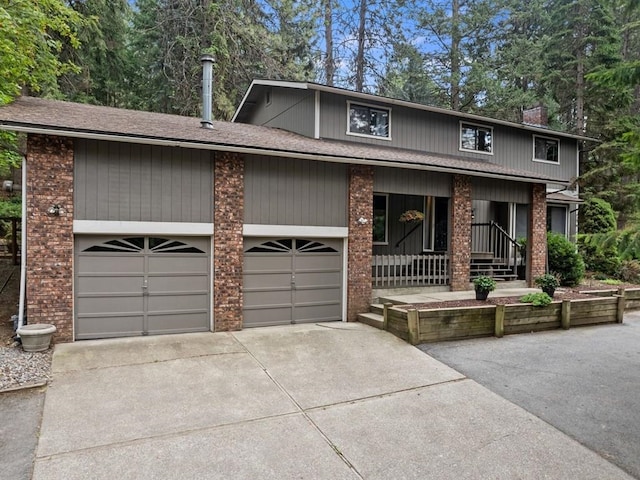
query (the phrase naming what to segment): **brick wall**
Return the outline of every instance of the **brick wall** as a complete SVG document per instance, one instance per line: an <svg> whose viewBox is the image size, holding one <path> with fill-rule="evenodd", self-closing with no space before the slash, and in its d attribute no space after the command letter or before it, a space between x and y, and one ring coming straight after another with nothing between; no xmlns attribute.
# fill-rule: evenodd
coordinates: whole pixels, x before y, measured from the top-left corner
<svg viewBox="0 0 640 480"><path fill-rule="evenodd" d="M546 252L547 248L546 235L546 186L543 184L533 184L531 190L531 209L529 219L529 236L527 244L528 251L527 253L528 265L527 280L530 287L534 286L533 282L536 277L545 273L546 269Z"/></svg>
<svg viewBox="0 0 640 480"><path fill-rule="evenodd" d="M471 177L460 175L454 175L452 180L451 219L451 235L450 278L450 286L452 291L460 291L469 290L471 246L472 196Z"/></svg>
<svg viewBox="0 0 640 480"><path fill-rule="evenodd" d="M373 194L373 168L369 166L351 165L349 171L349 204L348 227L349 231L348 242L348 275L347 298L347 321L357 321L357 315L368 311L372 294L372 269L371 265L372 245ZM368 221L362 224L357 221L362 217Z"/></svg>
<svg viewBox="0 0 640 480"><path fill-rule="evenodd" d="M216 153L214 176L214 283L213 307L215 331L227 331L240 330L242 326L243 295L242 291L243 253L244 178L244 161L239 155L231 153Z"/></svg>
<svg viewBox="0 0 640 480"><path fill-rule="evenodd" d="M73 140L65 138L37 135L29 135L27 145L28 186L27 191L27 292L26 312L28 324L42 323L53 324L58 328L53 340L60 342L65 342L73 340L73 188ZM54 204L59 204L63 212L58 216L50 215L47 210Z"/></svg>

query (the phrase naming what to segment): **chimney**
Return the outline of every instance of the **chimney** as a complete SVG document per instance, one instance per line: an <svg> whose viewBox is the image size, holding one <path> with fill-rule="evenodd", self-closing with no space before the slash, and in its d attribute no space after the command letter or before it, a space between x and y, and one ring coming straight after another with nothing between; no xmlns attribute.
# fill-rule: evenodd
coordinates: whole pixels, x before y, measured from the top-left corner
<svg viewBox="0 0 640 480"><path fill-rule="evenodd" d="M213 65L214 59L212 55L204 54L201 58L203 69L202 96L202 117L201 124L202 128L213 129L212 116L212 94L213 72Z"/></svg>
<svg viewBox="0 0 640 480"><path fill-rule="evenodd" d="M538 106L528 109L523 110L523 116L522 123L529 125L543 127L548 127L548 116L546 107L542 105L538 105Z"/></svg>

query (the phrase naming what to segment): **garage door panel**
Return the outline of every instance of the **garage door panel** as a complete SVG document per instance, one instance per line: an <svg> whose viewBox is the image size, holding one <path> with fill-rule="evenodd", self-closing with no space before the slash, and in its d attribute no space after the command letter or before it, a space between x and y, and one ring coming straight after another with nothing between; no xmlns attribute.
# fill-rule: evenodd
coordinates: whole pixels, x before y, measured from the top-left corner
<svg viewBox="0 0 640 480"><path fill-rule="evenodd" d="M327 272L305 273L296 272L295 282L297 287L316 286L341 286L341 272Z"/></svg>
<svg viewBox="0 0 640 480"><path fill-rule="evenodd" d="M291 315L292 317L291 307L258 307L255 309L248 308L243 311L243 327L263 326L286 325L291 324Z"/></svg>
<svg viewBox="0 0 640 480"><path fill-rule="evenodd" d="M81 272L104 273L142 273L144 270L144 259L136 256L135 254L129 255L115 255L109 256L105 255L88 257L86 254L78 256L76 267L77 271Z"/></svg>
<svg viewBox="0 0 640 480"><path fill-rule="evenodd" d="M148 287L150 292L176 292L188 290L191 291L199 291L206 295L209 288L209 278L205 275L173 275L171 276L163 276L159 277L153 276L149 276L148 281Z"/></svg>
<svg viewBox="0 0 640 480"><path fill-rule="evenodd" d="M312 302L328 302L326 301L334 302L340 298L340 289L339 285L334 287L318 288L311 288L305 289L297 288L295 291L295 298L296 306L301 303Z"/></svg>
<svg viewBox="0 0 640 480"><path fill-rule="evenodd" d="M115 294L120 293L141 293L144 277L142 276L125 276L115 275L113 276L81 276L76 289L76 293L80 295L84 294L99 293Z"/></svg>
<svg viewBox="0 0 640 480"><path fill-rule="evenodd" d="M141 313L144 311L143 298L141 293L138 295L89 296L89 297L78 296L76 300L76 311L78 315L98 313L107 313L111 314L137 312Z"/></svg>
<svg viewBox="0 0 640 480"><path fill-rule="evenodd" d="M184 310L201 309L206 310L208 307L208 299L206 294L190 294L186 292L183 294L165 294L161 295L155 294L150 294L148 298L148 309L149 313L160 312L170 312L178 310Z"/></svg>
<svg viewBox="0 0 640 480"><path fill-rule="evenodd" d="M300 304L296 304L295 313L295 319L296 323L304 323L324 321L330 321L341 320L342 315L340 303L333 303L331 304L308 305Z"/></svg>
<svg viewBox="0 0 640 480"><path fill-rule="evenodd" d="M202 321L208 319L208 314L205 310L200 312L188 312L173 314L154 315L150 314L148 318L148 330L149 334L162 334L183 333L208 331L208 326Z"/></svg>
<svg viewBox="0 0 640 480"><path fill-rule="evenodd" d="M290 286L288 288L280 290L268 290L246 291L244 297L244 303L246 307L277 305L287 305L291 306L291 299L292 301Z"/></svg>
<svg viewBox="0 0 640 480"><path fill-rule="evenodd" d="M273 254L260 254L247 254L245 257L245 264L248 273L257 273L261 272L266 273L291 272L292 266L291 255L284 255L277 253Z"/></svg>
<svg viewBox="0 0 640 480"><path fill-rule="evenodd" d="M167 273L171 274L178 273L193 273L208 274L210 267L207 256L198 256L194 257L186 256L175 257L164 254L158 254L155 256L150 256L148 272L150 274Z"/></svg>
<svg viewBox="0 0 640 480"><path fill-rule="evenodd" d="M266 285L273 289L283 288L289 290L291 287L291 273L287 273L285 274L267 275L257 274L249 274L245 275L244 287L246 290L257 289L264 289Z"/></svg>
<svg viewBox="0 0 640 480"><path fill-rule="evenodd" d="M341 256L333 254L325 255L318 255L302 254L296 257L296 263L295 267L297 271L309 269L342 269L342 263Z"/></svg>
<svg viewBox="0 0 640 480"><path fill-rule="evenodd" d="M132 336L142 335L144 315L138 315L136 316L100 316L86 317L82 318L80 322L77 322L76 331L76 339L104 338Z"/></svg>

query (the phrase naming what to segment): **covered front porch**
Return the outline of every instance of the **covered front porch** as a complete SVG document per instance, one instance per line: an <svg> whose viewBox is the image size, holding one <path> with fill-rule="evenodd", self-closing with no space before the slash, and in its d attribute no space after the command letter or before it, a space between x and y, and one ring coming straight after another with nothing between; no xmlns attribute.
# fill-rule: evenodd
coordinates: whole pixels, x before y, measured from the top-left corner
<svg viewBox="0 0 640 480"><path fill-rule="evenodd" d="M424 287L447 287L452 290L467 290L471 281L479 275L488 275L501 282L508 283L527 279L527 246L530 237L532 213L532 188L530 184L518 184L519 191L500 196L487 192L486 183L474 183L473 199L471 189L460 191L453 187L449 197L398 194L392 193L374 193L373 224L373 250L371 265L373 289L386 289ZM546 222L537 215L536 224ZM472 182L466 179L466 185L470 187Z"/></svg>

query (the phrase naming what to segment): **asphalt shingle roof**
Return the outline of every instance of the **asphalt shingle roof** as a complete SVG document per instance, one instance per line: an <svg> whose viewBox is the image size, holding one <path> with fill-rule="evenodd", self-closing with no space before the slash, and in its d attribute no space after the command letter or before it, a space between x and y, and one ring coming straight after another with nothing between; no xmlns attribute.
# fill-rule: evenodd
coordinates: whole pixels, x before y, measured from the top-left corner
<svg viewBox="0 0 640 480"><path fill-rule="evenodd" d="M411 150L332 140L310 138L286 131L269 127L221 121L214 121L211 129L202 128L199 118L131 110L28 97L20 97L13 103L0 107L0 129L55 134L63 136L118 139L138 143L157 142L180 145L187 147L272 155L285 154L328 161L377 164L391 166L453 172L485 177L501 177L531 182L550 183L568 183L568 179L560 179L525 171L516 170L485 161Z"/></svg>

